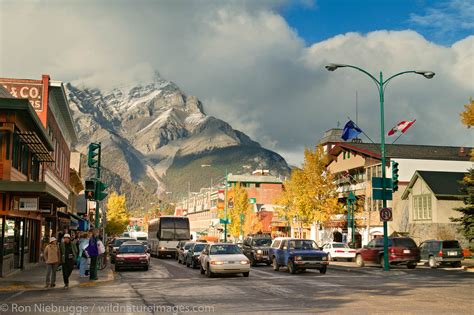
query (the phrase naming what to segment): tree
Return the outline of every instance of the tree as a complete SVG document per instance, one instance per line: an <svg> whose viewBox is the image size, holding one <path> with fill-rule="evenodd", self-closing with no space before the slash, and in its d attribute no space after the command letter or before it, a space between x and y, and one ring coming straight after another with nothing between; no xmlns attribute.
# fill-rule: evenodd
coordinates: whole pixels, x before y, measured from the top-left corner
<svg viewBox="0 0 474 315"><path fill-rule="evenodd" d="M116 235L120 234L125 231L129 223L129 214L126 207L126 199L125 195L119 195L114 192L109 196L107 203L106 210L107 208L107 221L106 230L107 234L112 235Z"/></svg>
<svg viewBox="0 0 474 315"><path fill-rule="evenodd" d="M473 126L474 126L474 101L472 98L469 100L469 104L464 105L465 109L464 111L460 113L461 118L461 122L469 128Z"/></svg>
<svg viewBox="0 0 474 315"><path fill-rule="evenodd" d="M474 237L474 168L471 168L462 181L463 187L462 191L466 194L463 200L465 206L453 209L461 213L461 216L457 218L450 218L452 221L460 224L459 232L463 233L462 234L470 244L471 250L474 250L474 243L473 245Z"/></svg>
<svg viewBox="0 0 474 315"><path fill-rule="evenodd" d="M236 238L240 236L241 232L241 228L243 231L243 227L241 224L241 216L247 217L250 205L247 192L238 182L231 192L228 192L228 201L231 200L232 207L228 207L228 217L231 222L229 226L229 234Z"/></svg>
<svg viewBox="0 0 474 315"><path fill-rule="evenodd" d="M243 227L244 235L253 234L257 233L262 231L263 227L263 225L258 215L252 209L250 206L245 215L244 225Z"/></svg>
<svg viewBox="0 0 474 315"><path fill-rule="evenodd" d="M331 215L342 212L342 205L338 202L338 198L334 178L327 168L327 159L320 145L315 150L305 149L305 154L304 162L301 169L294 169L289 180L284 183L285 189L279 204L283 207L278 211L280 215L290 221L292 217L296 217L297 221L304 225L308 225L318 221L322 223L328 221Z"/></svg>

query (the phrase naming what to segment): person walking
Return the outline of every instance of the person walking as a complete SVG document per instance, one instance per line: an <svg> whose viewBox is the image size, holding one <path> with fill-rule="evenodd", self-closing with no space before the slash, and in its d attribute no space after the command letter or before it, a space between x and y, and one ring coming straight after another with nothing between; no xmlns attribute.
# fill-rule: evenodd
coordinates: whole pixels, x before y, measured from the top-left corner
<svg viewBox="0 0 474 315"><path fill-rule="evenodd" d="M93 229L93 234L89 239L88 247L86 249L87 254L90 259L91 259L90 264L90 280L98 280L97 271L97 259L99 255L98 244L99 237L98 239L99 232L97 229Z"/></svg>
<svg viewBox="0 0 474 315"><path fill-rule="evenodd" d="M44 258L47 268L46 279L46 283L45 288L51 287L55 287L56 277L56 268L60 261L60 254L59 249L57 244L57 240L55 237L51 237L49 243L46 247L43 254Z"/></svg>
<svg viewBox="0 0 474 315"><path fill-rule="evenodd" d="M68 234L64 234L63 241L60 245L61 259L62 269L63 273L64 287L67 288L69 287L69 278L74 268L74 266L77 256L77 249L75 245L71 241L71 236Z"/></svg>
<svg viewBox="0 0 474 315"><path fill-rule="evenodd" d="M79 255L80 259L79 266L80 277L83 278L87 277L86 272L88 264L88 257L86 252L86 248L87 248L89 244L89 240L88 233L84 232L81 236L81 238L79 242Z"/></svg>

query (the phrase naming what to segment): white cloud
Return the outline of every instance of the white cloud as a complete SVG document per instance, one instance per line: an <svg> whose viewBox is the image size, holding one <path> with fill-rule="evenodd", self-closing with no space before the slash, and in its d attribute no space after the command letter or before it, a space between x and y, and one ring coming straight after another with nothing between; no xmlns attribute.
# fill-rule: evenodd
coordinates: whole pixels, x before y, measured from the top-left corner
<svg viewBox="0 0 474 315"><path fill-rule="evenodd" d="M386 127L390 128L398 120L416 118L417 123L405 141L413 143L472 145L472 135L460 125L458 114L473 92L473 36L446 47L430 43L417 33L409 30L396 32L380 31L367 34L346 33L305 48L304 42L274 9L287 2L217 1L182 2L178 1L137 1L129 2L115 1L113 7L107 2L91 2L69 1L67 5L62 1L36 3L3 2L0 12L1 28L0 67L2 76L37 78L43 73L50 73L53 79L110 87L149 79L155 69L163 76L173 81L189 94L196 95L203 101L206 112L227 121L266 146L288 157L290 163L296 164L303 158L302 147L314 145L326 129L335 127L338 121L344 123L347 116L354 116L356 89L359 96L359 124L375 141L379 134L379 118L377 92L371 82L360 73L346 69L328 72L322 67L329 62L351 63L365 68L375 75L382 69L385 76L407 69L429 69L437 73L432 81L413 75L395 79L386 90Z"/></svg>

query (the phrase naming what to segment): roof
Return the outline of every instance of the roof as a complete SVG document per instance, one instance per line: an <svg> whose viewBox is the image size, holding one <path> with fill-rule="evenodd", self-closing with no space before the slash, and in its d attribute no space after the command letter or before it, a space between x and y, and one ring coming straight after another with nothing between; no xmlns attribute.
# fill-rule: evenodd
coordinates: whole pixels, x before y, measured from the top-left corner
<svg viewBox="0 0 474 315"><path fill-rule="evenodd" d="M325 131L323 137L319 140L319 144L334 143L344 142L343 138L342 140L343 129L335 128Z"/></svg>
<svg viewBox="0 0 474 315"><path fill-rule="evenodd" d="M461 197L465 195L462 191L462 184L460 183L463 179L466 173L462 172L453 172L431 171L416 171L402 196L402 199L407 199L410 192L417 179L421 177L430 189L435 196L439 199L443 199L456 197Z"/></svg>
<svg viewBox="0 0 474 315"><path fill-rule="evenodd" d="M259 176L257 175L237 175L229 174L227 180L229 182L251 183L276 183L281 184L282 180L277 177L268 175Z"/></svg>
<svg viewBox="0 0 474 315"><path fill-rule="evenodd" d="M424 145L402 144L385 144L386 153L386 157L391 158L421 159L438 160L469 161L470 157L469 153L472 148L467 147L447 146ZM366 143L344 143L340 142L330 152L331 155L337 155L343 149L351 150L380 159L381 157L380 144ZM461 150L464 150L464 155L460 154Z"/></svg>
<svg viewBox="0 0 474 315"><path fill-rule="evenodd" d="M14 98L4 87L0 85L0 98Z"/></svg>
<svg viewBox="0 0 474 315"><path fill-rule="evenodd" d="M66 95L64 87L63 82L59 81L49 80L50 91L58 102L60 112L63 119L66 125L67 130L70 135L71 139L73 143L77 142L77 134L75 130L69 105L67 96Z"/></svg>

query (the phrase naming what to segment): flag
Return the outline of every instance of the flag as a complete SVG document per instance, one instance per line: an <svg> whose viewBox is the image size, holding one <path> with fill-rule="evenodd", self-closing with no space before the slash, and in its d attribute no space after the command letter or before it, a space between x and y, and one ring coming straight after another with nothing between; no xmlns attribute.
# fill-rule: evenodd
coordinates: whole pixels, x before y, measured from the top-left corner
<svg viewBox="0 0 474 315"><path fill-rule="evenodd" d="M346 124L343 130L343 133L341 137L344 141L346 141L357 137L363 131L351 120L349 120Z"/></svg>
<svg viewBox="0 0 474 315"><path fill-rule="evenodd" d="M399 131L402 133L404 133L414 124L416 120L411 120L413 121L401 121L388 132L388 136L391 136L395 134Z"/></svg>

